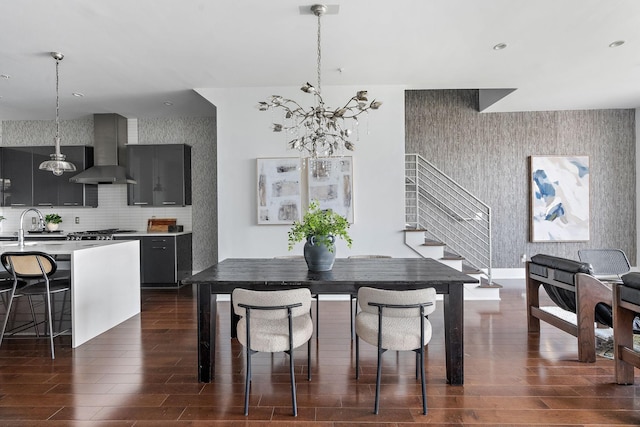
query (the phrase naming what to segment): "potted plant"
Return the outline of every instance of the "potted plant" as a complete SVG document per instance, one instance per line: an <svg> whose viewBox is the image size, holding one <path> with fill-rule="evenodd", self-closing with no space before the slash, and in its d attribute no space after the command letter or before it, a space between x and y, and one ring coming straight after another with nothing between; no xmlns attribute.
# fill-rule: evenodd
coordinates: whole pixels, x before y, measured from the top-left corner
<svg viewBox="0 0 640 427"><path fill-rule="evenodd" d="M288 247L291 251L295 244L305 239L304 256L310 271L329 271L333 266L335 258L335 239L338 237L346 241L348 247L351 247L352 241L348 233L350 225L348 221L342 216L330 209L320 209L318 201L313 201L304 215L302 221L295 221L291 229L288 233Z"/></svg>
<svg viewBox="0 0 640 427"><path fill-rule="evenodd" d="M62 219L58 214L54 213L50 214L45 215L45 219L46 227L48 231L56 231L60 225L58 224L62 222Z"/></svg>

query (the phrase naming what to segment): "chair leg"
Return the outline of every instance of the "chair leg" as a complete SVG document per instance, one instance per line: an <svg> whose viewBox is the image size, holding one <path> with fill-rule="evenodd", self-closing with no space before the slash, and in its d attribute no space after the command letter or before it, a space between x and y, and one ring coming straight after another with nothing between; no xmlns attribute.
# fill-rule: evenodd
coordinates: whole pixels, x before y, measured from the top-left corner
<svg viewBox="0 0 640 427"><path fill-rule="evenodd" d="M290 375L291 389L292 405L293 417L297 416L297 411L296 388L295 382L294 363L294 350L289 350L288 352L290 360Z"/></svg>
<svg viewBox="0 0 640 427"><path fill-rule="evenodd" d="M66 309L66 300L68 291L66 290L61 294L63 295L62 306L58 323L58 332L62 331L62 327L64 318L64 314ZM55 316L55 311L54 314Z"/></svg>
<svg viewBox="0 0 640 427"><path fill-rule="evenodd" d="M381 380L382 359L382 354L385 350L381 348L380 335L379 337L378 344L377 367L376 390L374 410L374 414L378 415L379 411L379 400Z"/></svg>
<svg viewBox="0 0 640 427"><path fill-rule="evenodd" d="M421 387L422 391L423 409L423 414L425 415L427 414L426 393L425 373L424 360L424 346L422 346L420 350L419 355L421 370Z"/></svg>
<svg viewBox="0 0 640 427"><path fill-rule="evenodd" d="M308 373L307 378L309 382L311 379L311 341L310 338L307 342L307 365Z"/></svg>
<svg viewBox="0 0 640 427"><path fill-rule="evenodd" d="M244 413L245 417L248 415L249 399L250 384L252 372L251 367L251 357L252 353L248 346L246 349L246 355L247 363L245 379L245 390Z"/></svg>
<svg viewBox="0 0 640 427"><path fill-rule="evenodd" d="M49 334L51 351L51 355L52 359L55 359L54 342L53 327L52 310L52 306L51 295L48 291L45 296L46 302L45 300L46 305L48 325L48 330Z"/></svg>
<svg viewBox="0 0 640 427"><path fill-rule="evenodd" d="M5 318L4 320L2 329L0 333L0 346L1 346L4 336L11 311L11 309L15 293L15 287L11 292L6 308Z"/></svg>
<svg viewBox="0 0 640 427"><path fill-rule="evenodd" d="M356 352L356 380L360 379L359 378L359 338L356 334L355 338Z"/></svg>
<svg viewBox="0 0 640 427"><path fill-rule="evenodd" d="M37 338L41 337L40 336L37 319L35 311L33 304L32 297L31 295L27 295L27 300L28 298L29 305L33 320L35 333Z"/></svg>

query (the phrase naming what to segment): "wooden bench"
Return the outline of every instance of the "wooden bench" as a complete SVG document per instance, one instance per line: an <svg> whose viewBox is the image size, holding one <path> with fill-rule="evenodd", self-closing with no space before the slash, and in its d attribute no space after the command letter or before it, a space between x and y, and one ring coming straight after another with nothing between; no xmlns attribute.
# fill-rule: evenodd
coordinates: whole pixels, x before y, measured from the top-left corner
<svg viewBox="0 0 640 427"><path fill-rule="evenodd" d="M596 358L595 347L595 332L594 323L598 322L608 326L612 325L611 307L612 303L612 289L592 276L590 264L548 255L539 254L532 257L526 266L526 288L528 333L540 333L540 319L578 338L578 361L583 362L595 362ZM556 315L542 309L539 304L539 291L540 285L544 287L547 293L554 303L565 310L576 314L577 324L572 323Z"/></svg>
<svg viewBox="0 0 640 427"><path fill-rule="evenodd" d="M634 367L640 368L640 353L634 349L634 340L633 325L634 319L640 312L640 273L628 273L622 277L623 284L613 284L613 288L614 348L616 382L619 384L634 384Z"/></svg>

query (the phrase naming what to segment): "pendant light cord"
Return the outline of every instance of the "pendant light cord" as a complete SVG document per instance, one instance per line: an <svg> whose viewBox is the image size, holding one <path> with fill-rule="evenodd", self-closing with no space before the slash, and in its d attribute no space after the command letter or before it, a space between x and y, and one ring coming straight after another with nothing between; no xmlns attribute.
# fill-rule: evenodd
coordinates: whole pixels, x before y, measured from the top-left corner
<svg viewBox="0 0 640 427"><path fill-rule="evenodd" d="M59 154L59 60L60 59L56 58L56 146L57 154Z"/></svg>
<svg viewBox="0 0 640 427"><path fill-rule="evenodd" d="M317 28L317 90L321 95L321 19L322 13L318 13L317 16L318 23Z"/></svg>

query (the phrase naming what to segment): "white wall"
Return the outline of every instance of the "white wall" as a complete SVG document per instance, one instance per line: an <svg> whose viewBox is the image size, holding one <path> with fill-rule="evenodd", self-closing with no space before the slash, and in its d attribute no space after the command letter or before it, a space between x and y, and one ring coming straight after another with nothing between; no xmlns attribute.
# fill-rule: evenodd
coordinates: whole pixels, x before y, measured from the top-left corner
<svg viewBox="0 0 640 427"><path fill-rule="evenodd" d="M275 94L295 99L304 106L313 102L312 97L300 91L298 87L261 88L199 89L201 95L217 106L218 154L219 260L234 257L269 257L287 254L287 237L288 225L257 225L256 210L256 158L269 157L296 157L298 152L287 150L284 134L272 132L269 126L281 116L271 112L262 112L257 109L257 102ZM353 189L355 220L349 231L354 243L350 250L340 239L337 245L337 257L344 257L356 254L386 254L398 257L416 256L404 243L403 229L404 225L404 86L375 86L368 88L370 96L383 101L383 107L360 121L360 141L355 141L357 150L353 153L354 185ZM324 87L323 96L329 108L346 102L360 87ZM301 254L303 244L299 243L290 254Z"/></svg>

